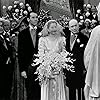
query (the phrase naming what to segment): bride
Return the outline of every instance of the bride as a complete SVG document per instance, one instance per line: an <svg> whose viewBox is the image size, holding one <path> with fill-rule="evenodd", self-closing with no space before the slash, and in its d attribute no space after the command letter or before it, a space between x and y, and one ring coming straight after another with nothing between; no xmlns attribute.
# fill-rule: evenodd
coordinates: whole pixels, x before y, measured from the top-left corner
<svg viewBox="0 0 100 100"><path fill-rule="evenodd" d="M63 51L64 49L65 51L65 39L63 29L55 20L49 20L45 25L42 31L41 30L41 35L42 35L39 40L39 45L38 50L39 50L38 52L46 53L49 52L47 53L52 52L56 52L58 53ZM41 100L66 100L65 87L64 80L63 71L61 68L60 73L52 74L47 83L45 85L45 81L41 86Z"/></svg>

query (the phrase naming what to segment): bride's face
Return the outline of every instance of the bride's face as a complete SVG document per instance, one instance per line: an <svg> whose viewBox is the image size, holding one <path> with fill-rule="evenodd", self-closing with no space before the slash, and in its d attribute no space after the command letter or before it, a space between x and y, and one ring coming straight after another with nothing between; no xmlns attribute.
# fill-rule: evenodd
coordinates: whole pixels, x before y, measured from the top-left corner
<svg viewBox="0 0 100 100"><path fill-rule="evenodd" d="M56 34L57 30L57 24L55 23L51 23L48 29L51 35L52 33L53 35Z"/></svg>

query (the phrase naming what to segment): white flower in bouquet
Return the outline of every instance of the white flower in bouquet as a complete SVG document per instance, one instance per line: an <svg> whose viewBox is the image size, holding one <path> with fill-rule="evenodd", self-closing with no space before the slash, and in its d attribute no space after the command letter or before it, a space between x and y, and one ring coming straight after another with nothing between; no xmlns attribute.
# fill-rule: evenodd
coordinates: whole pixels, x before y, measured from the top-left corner
<svg viewBox="0 0 100 100"><path fill-rule="evenodd" d="M83 23L81 22L79 22L79 25L83 25Z"/></svg>
<svg viewBox="0 0 100 100"><path fill-rule="evenodd" d="M67 71L75 72L74 70L74 66L72 65L68 65L68 63L74 64L72 63L76 60L74 60L69 56L72 56L72 54L68 53L70 52L64 51L60 53L54 52L48 52L44 54L45 53L39 52L38 54L34 55L36 58L37 59L33 60L32 66L36 67L34 66L38 65L37 69L35 73L36 74L38 75L38 78L37 78L40 82L41 84L47 80L53 75L58 74L62 71L63 68L69 70Z"/></svg>
<svg viewBox="0 0 100 100"><path fill-rule="evenodd" d="M81 23L84 23L84 20L80 20Z"/></svg>

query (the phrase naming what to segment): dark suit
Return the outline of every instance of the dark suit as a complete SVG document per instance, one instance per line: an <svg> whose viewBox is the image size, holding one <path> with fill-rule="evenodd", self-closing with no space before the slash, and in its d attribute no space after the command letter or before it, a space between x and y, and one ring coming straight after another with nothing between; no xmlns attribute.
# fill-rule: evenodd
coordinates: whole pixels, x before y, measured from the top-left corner
<svg viewBox="0 0 100 100"><path fill-rule="evenodd" d="M69 88L69 100L75 100L76 96L75 98L76 93L76 89L78 89L78 95L79 99L77 100L81 100L80 97L81 94L80 93L82 92L79 92L80 91L82 90L80 89L84 87L85 80L84 82L85 75L84 73L85 69L83 61L83 56L85 47L87 43L88 39L86 36L81 33L78 33L78 35L76 39L73 47L71 51L70 46L70 37L71 35L70 30L66 35L66 50L74 55L71 57L76 60L73 64L75 67L75 72L71 72L66 70L65 72L66 76L66 84Z"/></svg>
<svg viewBox="0 0 100 100"><path fill-rule="evenodd" d="M3 36L0 36L0 68L1 66L0 71L0 100L4 98L6 100L6 99L9 100L10 96L10 91L11 93L10 88L11 90L11 84L9 78L10 78L10 74L11 70L9 64L7 64L8 57L10 57L9 48L8 49L7 44Z"/></svg>
<svg viewBox="0 0 100 100"><path fill-rule="evenodd" d="M36 43L35 47L34 47L30 32L30 28L28 26L27 28L20 33L19 32L18 41L18 51L19 67L21 72L24 71L26 71L27 75L27 79L24 80L26 80L25 83L26 81L27 96L28 100L40 100L40 87L38 82L36 80L35 82L36 76L35 77L34 73L36 69L36 67L33 68L31 65L33 57L33 53L34 54L38 52L38 42L39 38L38 33L42 30L39 28L37 28L36 33L36 40L35 44Z"/></svg>

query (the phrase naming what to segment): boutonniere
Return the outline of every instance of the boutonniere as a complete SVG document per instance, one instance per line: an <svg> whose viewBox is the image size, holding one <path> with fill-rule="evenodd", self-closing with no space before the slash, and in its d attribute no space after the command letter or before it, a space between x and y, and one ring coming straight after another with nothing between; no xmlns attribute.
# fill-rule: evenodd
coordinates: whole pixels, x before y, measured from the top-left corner
<svg viewBox="0 0 100 100"><path fill-rule="evenodd" d="M81 44L80 47L83 47L84 45L85 44Z"/></svg>
<svg viewBox="0 0 100 100"><path fill-rule="evenodd" d="M80 39L77 39L77 43L80 43Z"/></svg>

